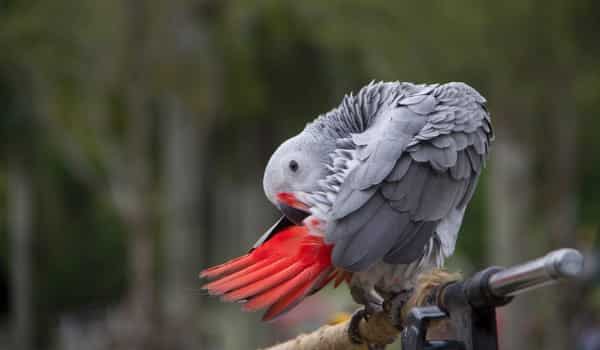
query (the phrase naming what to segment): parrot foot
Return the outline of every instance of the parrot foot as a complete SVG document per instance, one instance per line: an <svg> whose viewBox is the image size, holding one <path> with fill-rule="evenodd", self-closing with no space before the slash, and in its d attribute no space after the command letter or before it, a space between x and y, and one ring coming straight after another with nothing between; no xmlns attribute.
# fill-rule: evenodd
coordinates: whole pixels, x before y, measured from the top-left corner
<svg viewBox="0 0 600 350"><path fill-rule="evenodd" d="M390 315L392 325L398 329L402 331L403 327L402 310L410 298L412 294L412 290L402 290L389 299L385 301L383 307L386 312Z"/></svg>
<svg viewBox="0 0 600 350"><path fill-rule="evenodd" d="M362 337L360 334L359 325L362 320L368 320L367 316L367 312L365 308L362 308L355 311L351 316L348 328L348 334L352 343L357 344L361 344L364 342Z"/></svg>
<svg viewBox="0 0 600 350"><path fill-rule="evenodd" d="M359 325L362 320L368 321L368 319L374 314L365 307L355 311L352 315L349 323L348 330L348 334L352 343L355 344L366 344L368 349L369 350L384 350L386 346L385 345L369 343L364 340L360 333Z"/></svg>
<svg viewBox="0 0 600 350"><path fill-rule="evenodd" d="M372 288L365 288L355 285L351 285L350 290L351 295L357 303L364 305L364 307L354 312L351 317L348 329L348 332L351 342L355 344L366 344L369 350L381 350L385 349L385 345L371 343L363 339L363 338L360 334L359 325L362 320L364 320L368 322L372 315L383 311L383 298Z"/></svg>
<svg viewBox="0 0 600 350"><path fill-rule="evenodd" d="M371 289L365 289L358 286L351 286L350 291L351 295L356 303L364 305L364 309L367 314L367 318L374 314L383 310L383 299L375 290Z"/></svg>

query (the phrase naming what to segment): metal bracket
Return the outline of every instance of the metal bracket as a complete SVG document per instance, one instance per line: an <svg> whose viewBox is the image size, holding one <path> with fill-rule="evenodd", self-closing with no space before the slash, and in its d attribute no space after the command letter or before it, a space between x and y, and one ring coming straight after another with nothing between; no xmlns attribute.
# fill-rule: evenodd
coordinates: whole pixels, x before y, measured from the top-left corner
<svg viewBox="0 0 600 350"><path fill-rule="evenodd" d="M421 307L413 308L408 315L404 328L401 335L402 343L402 350L464 350L465 348L461 342L452 340L445 340L427 341L426 338L428 326L432 320L446 319L448 315L436 306Z"/></svg>

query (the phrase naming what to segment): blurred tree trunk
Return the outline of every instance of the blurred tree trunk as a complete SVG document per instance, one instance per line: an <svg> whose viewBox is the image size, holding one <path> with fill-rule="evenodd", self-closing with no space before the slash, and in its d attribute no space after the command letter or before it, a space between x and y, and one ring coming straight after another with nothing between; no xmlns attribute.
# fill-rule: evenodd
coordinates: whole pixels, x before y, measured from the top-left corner
<svg viewBox="0 0 600 350"><path fill-rule="evenodd" d="M265 136L259 132L261 127L256 126L256 130L251 127L231 136L236 140L236 150L229 160L234 171L213 175L212 203L217 210L212 211L214 224L212 232L209 250L212 263L218 263L245 253L262 233L275 221L276 211L262 194L261 179L264 160L256 147L247 147L247 145L258 145L263 142L260 138ZM259 320L259 315L246 313L240 314L239 308L226 308L220 307L217 312L204 319L206 329L219 336L215 340L215 348L230 349L247 349L259 347L266 338L267 327L253 327ZM236 329L235 336L231 335L231 329Z"/></svg>
<svg viewBox="0 0 600 350"><path fill-rule="evenodd" d="M259 195L257 183L235 181L226 174L223 179L219 180L215 187L215 194L217 198L214 203L220 210L215 213L215 239L211 251L216 252L214 256L219 258L218 262L238 256L247 251L261 233L265 231L271 223L268 219L260 220L266 216L264 208L269 204L259 205L264 197ZM214 313L208 318L204 320L206 328L219 336L214 348L231 349L249 349L258 347L264 337L265 327L253 327L259 320L256 314L241 313L238 308L221 308L218 313ZM235 335L231 335L231 329L235 329ZM259 225L258 221L262 221Z"/></svg>
<svg viewBox="0 0 600 350"><path fill-rule="evenodd" d="M490 10L489 37L495 39L506 50L496 52L491 58L498 61L491 65L495 90L490 99L497 110L494 120L498 137L492 153L489 205L492 220L489 251L495 264L514 264L563 246L574 246L575 214L574 188L576 135L575 99L573 95L573 40L569 28L573 4L566 2L553 2L533 1L520 13L502 3L486 3ZM501 309L503 334L500 339L504 349L562 349L573 348L568 344L569 324L574 309L573 288L558 287L542 290L520 296L506 308ZM544 60L538 60L540 51L545 53ZM502 39L509 36L515 39L508 41Z"/></svg>
<svg viewBox="0 0 600 350"><path fill-rule="evenodd" d="M494 154L489 173L490 200L488 205L491 213L491 228L489 234L489 244L488 248L490 263L495 265L508 266L524 261L528 251L528 236L531 225L531 187L529 163L531 158L519 145L508 140L498 140L494 146ZM519 297L509 305L500 310L500 348L505 350L516 349L527 349L529 331L526 326L531 322L531 308L525 297Z"/></svg>
<svg viewBox="0 0 600 350"><path fill-rule="evenodd" d="M200 300L197 294L190 292L198 286L197 274L202 265L201 253L202 241L205 225L201 186L204 175L203 171L205 146L205 137L197 119L182 104L181 100L176 97L167 99L162 128L164 152L163 157L163 189L165 198L164 223L163 227L165 264L162 292L163 313L166 319L169 346L179 349L192 349L198 346L200 333L196 328L195 318L199 315L198 305Z"/></svg>
<svg viewBox="0 0 600 350"><path fill-rule="evenodd" d="M509 266L523 261L530 257L531 253L529 241L533 220L532 200L534 195L532 179L533 158L527 141L530 130L530 110L525 103L519 103L514 97L504 98L501 92L489 99L494 101L492 109L497 137L494 144L490 162L488 206L491 225L488 242L490 264ZM531 348L530 325L532 321L533 310L525 295L500 310L500 348L506 350ZM511 91L501 88L497 91Z"/></svg>
<svg viewBox="0 0 600 350"><path fill-rule="evenodd" d="M130 235L129 252L131 280L130 280L129 303L131 308L132 326L132 338L128 342L133 349L150 349L154 332L155 302L154 255L154 238L152 233L153 221L152 223L151 195L152 191L150 159L150 119L145 110L144 98L139 89L140 87L133 84L130 88L128 101L130 117L130 122L127 148L126 151L128 155L127 173L128 194L127 207L123 208L122 213Z"/></svg>
<svg viewBox="0 0 600 350"><path fill-rule="evenodd" d="M155 8L158 24L153 56L157 57L162 71L167 74L157 76L159 86L166 87L168 92L162 94L162 140L164 148L162 163L163 181L163 191L165 198L164 224L163 228L165 262L164 277L162 287L162 309L166 327L163 341L168 348L193 349L199 347L201 334L199 318L205 315L199 310L200 296L192 290L197 290L199 283L197 276L204 263L201 252L206 239L206 209L203 205L202 185L209 167L207 163L208 138L222 109L224 76L218 37L219 12L224 4L218 1L197 1L173 0Z"/></svg>
<svg viewBox="0 0 600 350"><path fill-rule="evenodd" d="M24 159L17 155L10 157L6 165L8 169L7 180L7 201L10 241L11 263L12 322L13 328L13 345L15 350L28 350L33 349L34 329L32 283L32 248L33 196L32 179L30 171Z"/></svg>
<svg viewBox="0 0 600 350"><path fill-rule="evenodd" d="M555 249L565 247L576 247L576 185L577 141L576 137L577 123L577 113L574 102L572 78L567 67L558 67L555 82L549 82L547 91L549 104L548 119L551 134L554 135L552 142L551 152L543 154L547 172L545 178L545 192L542 197L544 209L543 220L544 236L549 237L550 244L548 249ZM544 305L537 305L542 311L547 304L545 319L544 349L553 350L566 349L573 346L575 340L568 337L573 333L570 328L580 303L578 290L572 286L568 288L557 288L544 292L545 298L540 299ZM559 99L555 98L556 94L562 97Z"/></svg>
<svg viewBox="0 0 600 350"><path fill-rule="evenodd" d="M124 192L126 196L124 205L119 206L130 236L129 249L130 286L128 303L131 310L131 338L126 340L127 346L132 349L150 349L153 343L155 314L154 237L152 231L154 226L151 196L153 191L151 159L151 134L152 121L149 109L149 95L146 77L148 73L148 55L147 44L149 28L148 13L150 4L143 0L128 0L125 5L125 12L128 24L124 66L125 77L123 83L128 121L123 149L126 158L125 169L113 168L115 172L124 172L126 185ZM116 179L119 174L111 174Z"/></svg>

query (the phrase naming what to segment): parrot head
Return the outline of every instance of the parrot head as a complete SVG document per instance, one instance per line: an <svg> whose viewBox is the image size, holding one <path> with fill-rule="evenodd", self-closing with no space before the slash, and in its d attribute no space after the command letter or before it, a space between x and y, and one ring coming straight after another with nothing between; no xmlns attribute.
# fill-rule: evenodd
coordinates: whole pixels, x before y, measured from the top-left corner
<svg viewBox="0 0 600 350"><path fill-rule="evenodd" d="M291 222L298 224L309 215L307 207L297 198L296 194L308 192L309 193L318 190L318 180L324 178L327 171L327 165L330 160L328 155L334 149L334 145L305 131L281 144L273 154L266 167L263 179L263 188L267 197Z"/></svg>

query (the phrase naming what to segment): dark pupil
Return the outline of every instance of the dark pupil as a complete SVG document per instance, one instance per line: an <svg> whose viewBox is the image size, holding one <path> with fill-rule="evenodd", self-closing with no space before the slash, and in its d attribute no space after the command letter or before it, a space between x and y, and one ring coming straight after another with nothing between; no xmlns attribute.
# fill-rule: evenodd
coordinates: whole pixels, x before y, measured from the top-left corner
<svg viewBox="0 0 600 350"><path fill-rule="evenodd" d="M298 164L295 160L291 160L293 161L290 161L289 166L290 169L295 172L295 170L296 172L298 168Z"/></svg>

